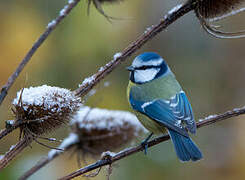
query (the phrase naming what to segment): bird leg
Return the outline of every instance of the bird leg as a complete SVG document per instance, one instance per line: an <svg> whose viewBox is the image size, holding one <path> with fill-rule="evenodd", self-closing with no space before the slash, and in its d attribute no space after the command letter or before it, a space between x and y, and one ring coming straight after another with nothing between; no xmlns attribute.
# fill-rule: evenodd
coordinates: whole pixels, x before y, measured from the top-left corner
<svg viewBox="0 0 245 180"><path fill-rule="evenodd" d="M145 140L141 142L141 146L144 147L144 154L146 155L147 154L148 142L151 137L152 137L153 133L151 133Z"/></svg>

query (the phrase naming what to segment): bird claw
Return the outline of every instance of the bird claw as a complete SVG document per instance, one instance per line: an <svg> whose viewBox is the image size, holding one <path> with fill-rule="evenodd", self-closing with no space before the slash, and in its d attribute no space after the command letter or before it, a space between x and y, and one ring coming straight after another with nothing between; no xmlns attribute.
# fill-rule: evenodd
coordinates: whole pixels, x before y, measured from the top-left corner
<svg viewBox="0 0 245 180"><path fill-rule="evenodd" d="M141 141L141 145L144 149L144 154L147 155L148 143L149 139L152 137L153 133L151 133L142 143Z"/></svg>
<svg viewBox="0 0 245 180"><path fill-rule="evenodd" d="M145 155L147 155L148 146L148 142L143 141L141 144L141 145L144 149L143 150Z"/></svg>

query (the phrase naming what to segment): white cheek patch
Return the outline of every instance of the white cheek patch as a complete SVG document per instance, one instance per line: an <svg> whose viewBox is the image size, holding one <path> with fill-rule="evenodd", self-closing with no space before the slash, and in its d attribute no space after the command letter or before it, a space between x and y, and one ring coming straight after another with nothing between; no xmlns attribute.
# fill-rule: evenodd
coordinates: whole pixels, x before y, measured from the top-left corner
<svg viewBox="0 0 245 180"><path fill-rule="evenodd" d="M134 73L134 78L135 82L142 83L143 83L153 80L160 70L160 68L149 68L151 69L141 70L135 70Z"/></svg>

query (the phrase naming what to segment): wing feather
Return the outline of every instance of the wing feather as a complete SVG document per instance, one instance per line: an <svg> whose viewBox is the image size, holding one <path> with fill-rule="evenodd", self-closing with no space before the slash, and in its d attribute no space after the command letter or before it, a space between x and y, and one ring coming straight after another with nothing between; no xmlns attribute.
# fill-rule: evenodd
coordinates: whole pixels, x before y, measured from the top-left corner
<svg viewBox="0 0 245 180"><path fill-rule="evenodd" d="M182 90L181 92L177 94L169 100L157 99L152 101L146 102L142 101L138 101L134 99L130 96L130 102L134 110L144 114L150 118L154 120L160 124L181 134L185 136L188 136L188 132L187 132L186 128L192 133L196 133L196 126L191 106L184 92Z"/></svg>

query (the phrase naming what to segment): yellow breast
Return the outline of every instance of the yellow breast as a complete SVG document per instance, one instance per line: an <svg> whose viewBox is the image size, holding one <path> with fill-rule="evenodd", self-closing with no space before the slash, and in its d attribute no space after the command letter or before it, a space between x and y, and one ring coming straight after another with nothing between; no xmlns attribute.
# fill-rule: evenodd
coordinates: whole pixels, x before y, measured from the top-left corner
<svg viewBox="0 0 245 180"><path fill-rule="evenodd" d="M166 132L166 130L163 126L159 124L155 121L149 118L145 115L135 111L136 116L137 116L139 121L141 122L143 126L151 132L153 132L155 134L161 134ZM129 96L131 87L135 85L133 82L129 81L128 87L127 90L127 95L128 101L131 107L131 105L129 101Z"/></svg>

